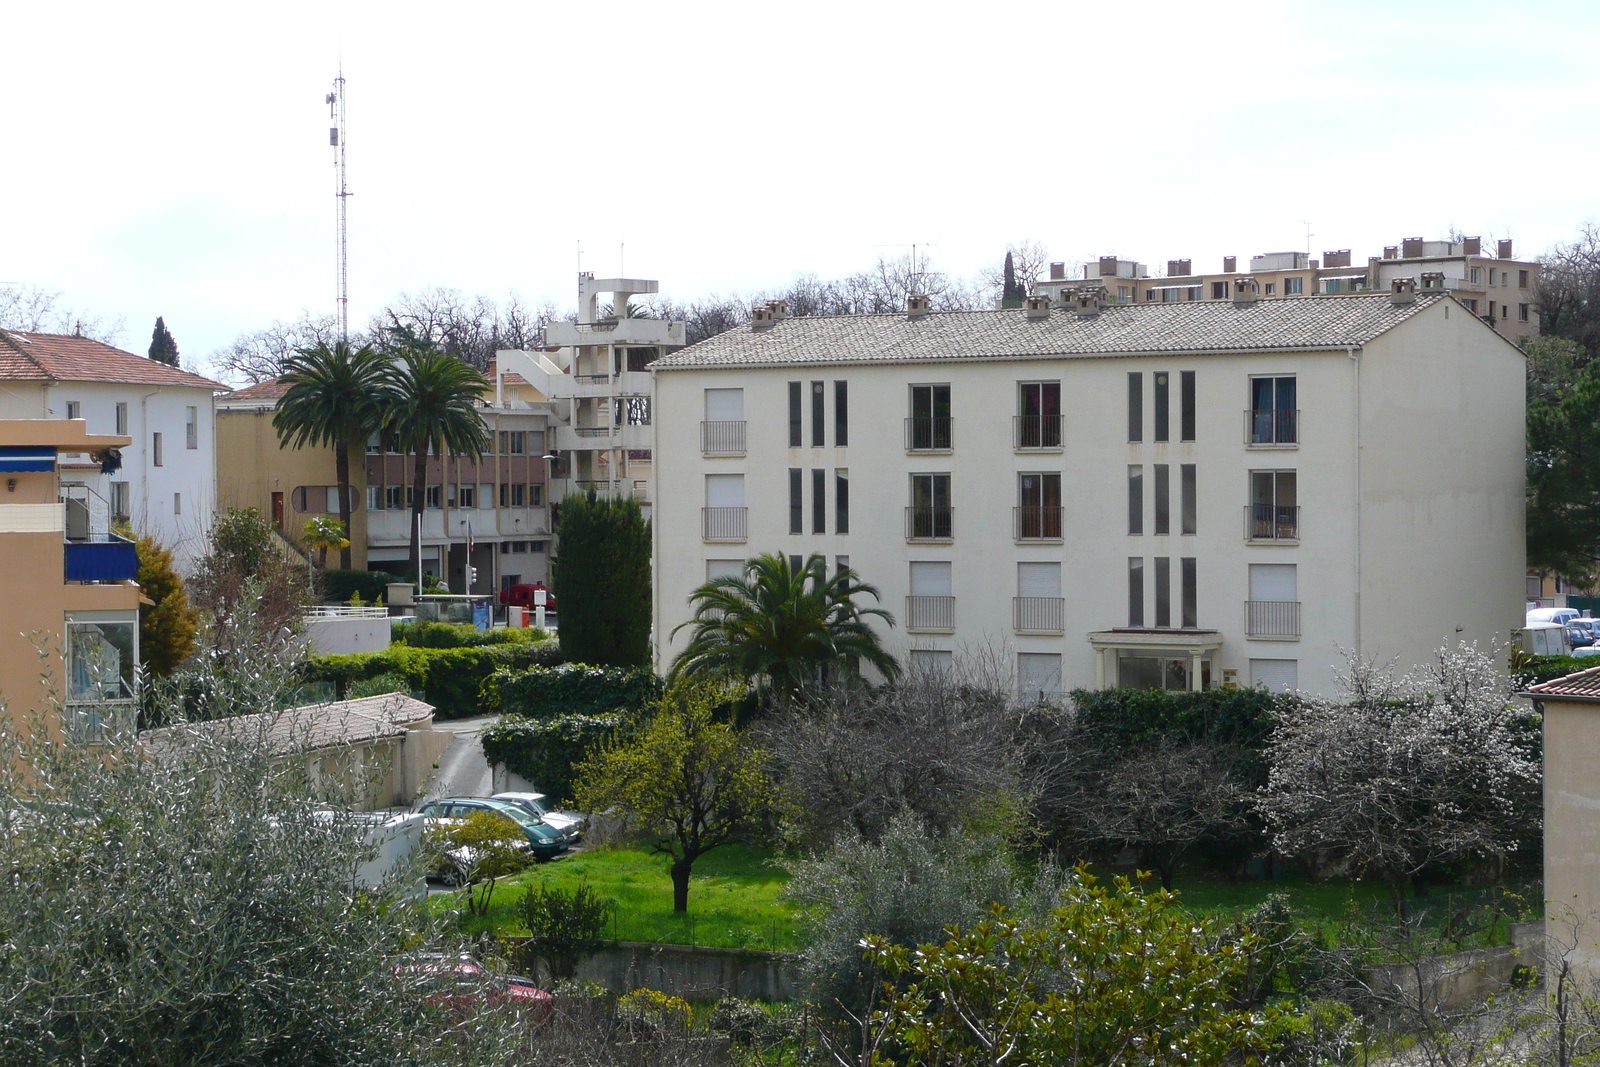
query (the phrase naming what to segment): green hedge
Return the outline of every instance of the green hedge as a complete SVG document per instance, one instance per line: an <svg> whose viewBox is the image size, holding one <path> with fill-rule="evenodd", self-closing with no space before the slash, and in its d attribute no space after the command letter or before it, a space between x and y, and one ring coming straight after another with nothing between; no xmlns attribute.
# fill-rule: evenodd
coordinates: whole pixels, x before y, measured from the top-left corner
<svg viewBox="0 0 1600 1067"><path fill-rule="evenodd" d="M549 641L549 633L536 628L518 628L502 627L481 631L467 623L444 623L429 621L413 621L391 623L391 641L400 642L413 647L437 649L523 643L540 643ZM563 661L556 655L559 646L553 642L550 662L540 661L541 665L554 665Z"/></svg>
<svg viewBox="0 0 1600 1067"><path fill-rule="evenodd" d="M353 593L359 592L362 598L369 603L386 594L388 583L403 581L398 577L382 571L330 569L321 573L324 601L332 603L345 603L349 601Z"/></svg>
<svg viewBox="0 0 1600 1067"><path fill-rule="evenodd" d="M388 674L403 678L412 689L421 689L440 718L462 718L486 712L479 702L482 683L498 670L526 670L552 661L559 662L559 650L552 641L539 644L521 642L465 648L430 649L396 645L381 652L313 657L306 668L304 682L333 682L342 698L352 683Z"/></svg>
<svg viewBox="0 0 1600 1067"><path fill-rule="evenodd" d="M610 738L630 725L632 717L621 712L599 715L569 714L547 719L506 718L483 734L482 745L489 764L503 764L511 771L532 783L558 805L571 802L576 767Z"/></svg>
<svg viewBox="0 0 1600 1067"><path fill-rule="evenodd" d="M1600 667L1600 657L1544 656L1524 657L1522 663L1511 672L1519 689L1585 670Z"/></svg>
<svg viewBox="0 0 1600 1067"><path fill-rule="evenodd" d="M1262 688L1213 689L1203 692L1170 692L1154 689L1114 689L1073 691L1072 696L1079 722L1103 732L1120 748L1137 747L1164 736L1182 740L1230 743L1256 749L1263 747L1272 728L1272 711L1278 697Z"/></svg>
<svg viewBox="0 0 1600 1067"><path fill-rule="evenodd" d="M543 669L497 671L484 683L481 703L486 709L535 718L550 718L563 715L600 716L620 709L633 713L661 695L663 683L646 668L610 668L567 664Z"/></svg>

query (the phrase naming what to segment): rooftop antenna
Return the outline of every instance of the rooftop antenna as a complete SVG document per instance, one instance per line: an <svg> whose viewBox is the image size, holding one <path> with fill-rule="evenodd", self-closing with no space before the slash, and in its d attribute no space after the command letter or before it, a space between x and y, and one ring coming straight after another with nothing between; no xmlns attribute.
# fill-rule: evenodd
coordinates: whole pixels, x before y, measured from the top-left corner
<svg viewBox="0 0 1600 1067"><path fill-rule="evenodd" d="M1309 258L1312 247L1312 239L1314 235L1311 228L1312 223L1308 220L1301 220L1306 232L1306 253Z"/></svg>
<svg viewBox="0 0 1600 1067"><path fill-rule="evenodd" d="M337 222L337 300L341 341L348 342L347 217L347 200L349 196L346 180L346 117L345 84L341 65L332 90L326 95L325 102L330 106L330 144L335 150Z"/></svg>

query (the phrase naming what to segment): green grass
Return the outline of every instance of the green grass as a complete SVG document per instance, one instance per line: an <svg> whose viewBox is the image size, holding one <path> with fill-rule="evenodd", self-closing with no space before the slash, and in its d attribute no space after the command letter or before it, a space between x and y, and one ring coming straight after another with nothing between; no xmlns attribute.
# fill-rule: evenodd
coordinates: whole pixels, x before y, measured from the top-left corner
<svg viewBox="0 0 1600 1067"><path fill-rule="evenodd" d="M488 917L463 916L463 929L470 934L491 929L503 935L526 934L518 916L518 902L531 886L542 884L569 890L586 880L597 894L617 900L616 916L604 936L621 940L736 948L790 950L798 946L794 908L778 898L789 875L771 862L771 851L743 846L723 846L695 862L686 914L673 913L668 859L633 849L594 849L530 869L497 885ZM435 909L462 910L456 895L439 895L431 899Z"/></svg>

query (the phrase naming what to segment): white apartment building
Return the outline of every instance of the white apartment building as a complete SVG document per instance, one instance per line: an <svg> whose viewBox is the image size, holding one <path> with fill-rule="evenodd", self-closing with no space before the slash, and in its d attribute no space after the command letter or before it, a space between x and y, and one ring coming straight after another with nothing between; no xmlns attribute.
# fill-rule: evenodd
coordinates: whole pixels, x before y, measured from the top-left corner
<svg viewBox="0 0 1600 1067"><path fill-rule="evenodd" d="M62 453L58 467L62 493L84 501L94 522L125 517L139 534L150 534L173 551L179 568L185 572L205 550L215 506L216 454L214 397L228 387L203 377L85 337L0 331L0 419L83 419L91 435L125 435L133 438L131 446L119 450L121 467L102 480L100 466L87 455ZM96 489L103 484L108 497Z"/></svg>
<svg viewBox="0 0 1600 1067"><path fill-rule="evenodd" d="M1504 640L1523 618L1524 357L1447 292L1418 293L1408 280L1383 293L1263 301L1251 279L1239 279L1229 301L1118 303L1098 284L1071 289L1067 306L1036 296L1021 310L929 314L921 297L904 314L790 319L780 303L757 309L754 321L656 362L655 633L658 670L685 646L693 588L760 552L823 556L879 588L898 625L882 634L897 655L938 668L964 653L1000 650L1014 665L1022 691L1052 694L1078 687L1259 685L1329 693L1348 653L1404 666L1426 660L1443 642Z"/></svg>

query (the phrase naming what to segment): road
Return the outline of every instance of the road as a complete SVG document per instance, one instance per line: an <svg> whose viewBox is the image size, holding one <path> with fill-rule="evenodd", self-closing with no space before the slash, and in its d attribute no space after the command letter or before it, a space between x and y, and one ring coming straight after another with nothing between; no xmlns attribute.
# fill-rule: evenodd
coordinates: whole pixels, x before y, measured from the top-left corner
<svg viewBox="0 0 1600 1067"><path fill-rule="evenodd" d="M439 766L425 787L424 800L448 796L488 796L493 792L491 772L479 741L480 732L498 720L498 716L489 715L457 720L436 720L433 728L454 734L454 738L439 760Z"/></svg>

